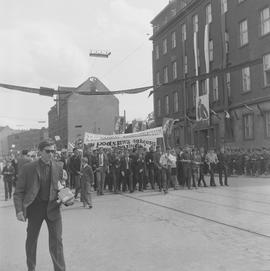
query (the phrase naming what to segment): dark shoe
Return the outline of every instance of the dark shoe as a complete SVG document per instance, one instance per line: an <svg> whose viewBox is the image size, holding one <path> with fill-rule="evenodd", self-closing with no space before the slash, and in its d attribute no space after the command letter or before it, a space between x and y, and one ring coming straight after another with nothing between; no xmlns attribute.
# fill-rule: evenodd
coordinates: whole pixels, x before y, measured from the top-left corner
<svg viewBox="0 0 270 271"><path fill-rule="evenodd" d="M90 209L94 208L93 207L89 205L88 208Z"/></svg>
<svg viewBox="0 0 270 271"><path fill-rule="evenodd" d="M225 186L230 186L227 184L225 184Z"/></svg>

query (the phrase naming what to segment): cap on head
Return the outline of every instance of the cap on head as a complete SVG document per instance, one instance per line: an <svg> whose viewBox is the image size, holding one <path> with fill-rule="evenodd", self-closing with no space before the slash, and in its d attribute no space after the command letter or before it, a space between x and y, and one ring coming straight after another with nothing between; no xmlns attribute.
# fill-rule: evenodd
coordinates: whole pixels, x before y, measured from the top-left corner
<svg viewBox="0 0 270 271"><path fill-rule="evenodd" d="M54 143L50 141L46 140L41 142L40 142L38 146L38 149L41 151L46 147L54 145Z"/></svg>

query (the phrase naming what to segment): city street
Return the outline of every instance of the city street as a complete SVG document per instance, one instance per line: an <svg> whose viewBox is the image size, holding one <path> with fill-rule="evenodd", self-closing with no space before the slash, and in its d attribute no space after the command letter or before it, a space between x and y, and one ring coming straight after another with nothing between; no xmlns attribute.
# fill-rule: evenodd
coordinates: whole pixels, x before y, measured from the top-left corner
<svg viewBox="0 0 270 271"><path fill-rule="evenodd" d="M234 177L229 179L229 187L211 187L188 190L170 190L167 195L149 190L142 192L119 194L106 194L101 197L94 196L94 209L84 209L78 200L73 206L63 208L63 238L66 263L68 271L112 271L177 271L211 271L224 270L233 271L263 271L270 270L270 178L261 178ZM24 244L26 233L26 223L16 222L15 212L11 201L5 202L3 192L3 183L1 179L0 223L1 241L1 257L0 270L7 271L27 270L25 262ZM53 269L48 250L48 237L46 223L43 223L38 245L37 266L37 271L48 271Z"/></svg>

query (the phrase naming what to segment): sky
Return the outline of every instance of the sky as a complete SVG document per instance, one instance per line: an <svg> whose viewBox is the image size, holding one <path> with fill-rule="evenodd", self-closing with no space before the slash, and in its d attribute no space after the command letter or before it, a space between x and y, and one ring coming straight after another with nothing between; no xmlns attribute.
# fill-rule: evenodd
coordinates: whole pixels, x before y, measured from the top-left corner
<svg viewBox="0 0 270 271"><path fill-rule="evenodd" d="M96 1L84 0L24 0L0 0L0 83L4 83L32 87L50 87L56 89L60 86L76 87L92 76L96 76L112 91L123 89L152 85L152 42L148 39L152 33L151 20L168 4L168 0L100 0ZM0 126L9 126L14 129L25 129L47 127L48 123L48 112L55 103L52 98L0 88ZM153 111L153 97L148 98L149 91L140 94L132 95L117 95L120 102L119 112L121 116L126 109L127 120L140 119L145 119L147 115ZM93 58L89 57L90 50L107 50L111 52L110 58Z"/></svg>

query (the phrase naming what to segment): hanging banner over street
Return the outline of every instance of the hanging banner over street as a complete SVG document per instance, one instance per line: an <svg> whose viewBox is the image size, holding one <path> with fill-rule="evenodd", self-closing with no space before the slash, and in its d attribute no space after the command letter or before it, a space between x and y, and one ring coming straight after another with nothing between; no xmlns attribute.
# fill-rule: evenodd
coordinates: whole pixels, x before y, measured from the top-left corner
<svg viewBox="0 0 270 271"><path fill-rule="evenodd" d="M110 135L101 135L89 133L85 133L84 140L84 144L87 145L95 149L101 147L107 148L114 147L120 147L118 148L125 147L130 148L134 147L138 145L149 148L151 146L155 147L156 145L157 138L163 138L163 132L162 127L158 127L158 128L149 129L147 130L135 133L124 134Z"/></svg>

